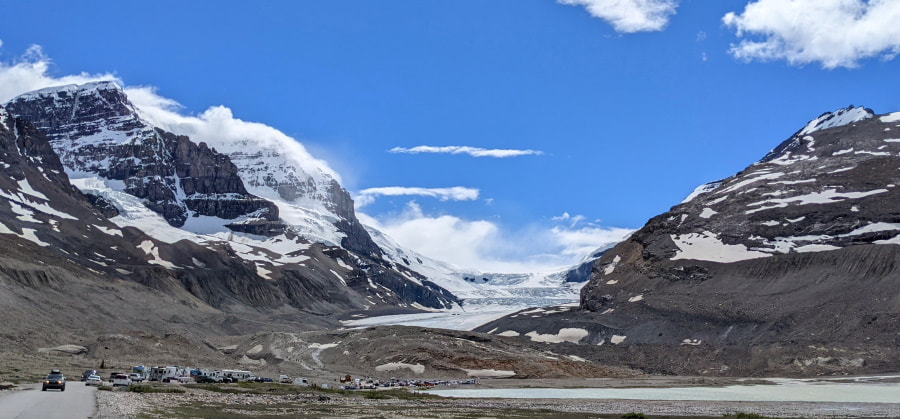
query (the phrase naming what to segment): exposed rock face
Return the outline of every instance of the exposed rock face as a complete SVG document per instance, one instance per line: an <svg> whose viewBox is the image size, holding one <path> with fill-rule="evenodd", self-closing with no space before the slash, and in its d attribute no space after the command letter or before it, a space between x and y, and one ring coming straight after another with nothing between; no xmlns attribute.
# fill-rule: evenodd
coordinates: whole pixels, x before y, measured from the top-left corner
<svg viewBox="0 0 900 419"><path fill-rule="evenodd" d="M98 82L85 85L46 89L17 97L6 106L11 113L33 122L48 138L69 174L92 173L108 179L122 181L125 192L146 200L148 208L160 213L172 226L182 226L188 217L200 215L230 219L245 216L273 221L278 219L278 209L274 204L248 193L229 158L212 150L202 143L196 144L186 137L178 136L150 126L139 117L122 90L112 82Z"/></svg>
<svg viewBox="0 0 900 419"><path fill-rule="evenodd" d="M601 351L614 358L619 353L640 351L645 364L668 372L689 373L716 371L727 374L782 373L803 374L897 370L900 339L890 325L900 321L900 199L900 114L876 116L869 110L853 107L818 117L758 162L729 178L700 187L689 198L666 213L651 219L644 227L601 257L594 266L590 282L581 290L581 312L503 320L479 328L555 334L564 327L584 330L580 344L604 345ZM813 362L824 357L832 362Z"/></svg>

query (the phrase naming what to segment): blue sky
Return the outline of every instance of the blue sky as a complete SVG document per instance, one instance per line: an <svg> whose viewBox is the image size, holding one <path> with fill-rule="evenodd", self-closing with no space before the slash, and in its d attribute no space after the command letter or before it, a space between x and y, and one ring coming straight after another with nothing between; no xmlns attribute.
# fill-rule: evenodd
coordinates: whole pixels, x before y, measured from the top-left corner
<svg viewBox="0 0 900 419"><path fill-rule="evenodd" d="M900 110L900 65L893 56L900 51L900 9L895 2L839 0L629 0L552 0L360 1L179 2L0 2L5 18L0 30L0 71L26 61L47 63L44 79L113 74L128 86L154 86L158 95L180 102L183 114L199 114L211 106L226 105L236 118L268 124L297 139L341 174L345 187L367 204L358 209L397 239L434 257L486 270L542 267L576 261L588 248L608 242L679 202L699 184L732 175L757 159L820 113L855 104L883 113ZM477 157L467 154L389 152L420 146L534 151L513 157ZM454 235L470 240L443 240Z"/></svg>

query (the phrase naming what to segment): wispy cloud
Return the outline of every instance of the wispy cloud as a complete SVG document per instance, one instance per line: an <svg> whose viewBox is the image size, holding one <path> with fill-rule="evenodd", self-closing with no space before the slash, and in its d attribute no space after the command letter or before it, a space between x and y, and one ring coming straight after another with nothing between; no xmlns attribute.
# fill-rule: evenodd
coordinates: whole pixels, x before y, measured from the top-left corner
<svg viewBox="0 0 900 419"><path fill-rule="evenodd" d="M44 53L41 47L37 45L31 45L24 54L16 58L11 62L0 62L0 103L4 103L21 94L46 87L73 84L81 84L89 82L105 80L113 80L122 85L121 80L112 73L105 73L91 74L83 72L78 74L55 77L48 74L49 68L52 62Z"/></svg>
<svg viewBox="0 0 900 419"><path fill-rule="evenodd" d="M564 214L548 225L533 225L511 229L489 220L468 220L449 214L431 215L425 214L416 202L409 202L403 212L377 219L360 213L361 221L387 234L400 244L432 258L448 262L464 268L475 269L484 272L505 272L512 273L535 272L553 272L578 263L586 256L598 249L619 242L632 233L631 229L605 227L573 220L583 220L584 216Z"/></svg>
<svg viewBox="0 0 900 419"><path fill-rule="evenodd" d="M373 203L378 196L422 196L436 198L442 201L457 201L474 200L478 198L479 193L478 189L462 187L441 188L405 187L381 187L364 189L358 192L354 197L356 207L360 208Z"/></svg>
<svg viewBox="0 0 900 419"><path fill-rule="evenodd" d="M887 60L893 59L900 51L900 2L892 0L758 0L749 3L741 13L730 12L723 17L723 23L736 31L737 37L748 37L730 48L730 53L738 59L767 61L784 60L793 65L800 65L817 62L824 68L857 67L860 60L879 56Z"/></svg>
<svg viewBox="0 0 900 419"><path fill-rule="evenodd" d="M485 157L504 158L531 155L542 155L543 151L532 150L528 149L524 150L512 149L488 149L466 146L432 146L422 145L410 148L395 147L387 151L394 153L417 154L427 153L440 154L467 154L473 157Z"/></svg>
<svg viewBox="0 0 900 419"><path fill-rule="evenodd" d="M618 33L630 33L650 31L661 31L667 24L670 17L676 13L678 2L674 0L557 0L561 4L582 6L593 16L607 21Z"/></svg>

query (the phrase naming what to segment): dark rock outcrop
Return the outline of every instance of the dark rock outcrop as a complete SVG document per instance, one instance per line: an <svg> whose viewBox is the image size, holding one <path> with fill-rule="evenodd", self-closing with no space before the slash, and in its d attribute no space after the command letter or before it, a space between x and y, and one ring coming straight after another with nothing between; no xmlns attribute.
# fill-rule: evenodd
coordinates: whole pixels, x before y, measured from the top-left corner
<svg viewBox="0 0 900 419"><path fill-rule="evenodd" d="M203 143L195 144L189 138L172 134L151 126L139 117L122 90L112 82L98 82L80 86L68 86L43 90L20 96L12 100L7 107L12 114L33 122L38 129L47 136L68 171L75 173L93 173L104 178L123 181L125 192L145 200L147 207L160 214L173 226L182 226L188 217L200 215L231 219L245 216L272 221L278 220L278 209L273 203L249 194L228 157L212 150Z"/></svg>

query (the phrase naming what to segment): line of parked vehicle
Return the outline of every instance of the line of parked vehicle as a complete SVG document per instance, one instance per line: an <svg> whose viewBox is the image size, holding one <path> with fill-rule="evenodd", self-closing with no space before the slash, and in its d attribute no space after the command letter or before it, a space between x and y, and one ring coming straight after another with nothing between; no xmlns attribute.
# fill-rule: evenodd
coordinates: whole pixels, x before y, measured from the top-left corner
<svg viewBox="0 0 900 419"><path fill-rule="evenodd" d="M269 378L254 376L251 371L243 370L210 370L197 368L172 366L160 366L156 367L134 366L130 373L112 372L106 381L99 375L98 371L93 369L84 371L81 379L86 385L99 386L107 383L114 387L122 387L146 381L150 382L175 383L227 383L253 381L260 382L274 382ZM306 384L306 379L293 380L283 374L280 378L280 382Z"/></svg>

